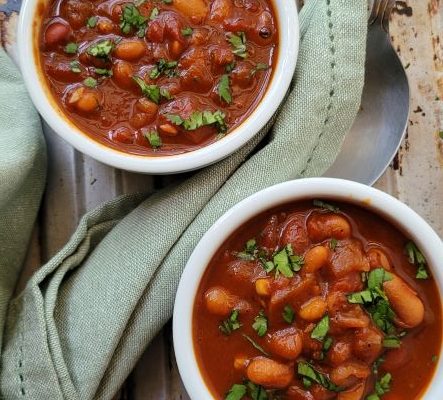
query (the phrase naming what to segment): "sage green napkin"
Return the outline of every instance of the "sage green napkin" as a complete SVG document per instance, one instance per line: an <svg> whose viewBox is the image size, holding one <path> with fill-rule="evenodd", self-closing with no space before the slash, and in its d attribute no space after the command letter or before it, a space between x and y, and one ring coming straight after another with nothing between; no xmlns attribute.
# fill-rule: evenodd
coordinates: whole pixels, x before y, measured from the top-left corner
<svg viewBox="0 0 443 400"><path fill-rule="evenodd" d="M0 217L0 324L5 326L1 351L0 391L5 399L58 400L110 399L123 382L148 344L171 316L174 298L181 272L195 245L215 220L236 203L258 190L280 182L301 177L321 175L333 161L358 110L363 85L367 13L365 2L350 0L308 0L300 15L303 36L297 69L292 88L271 129L271 123L249 143L231 157L198 173L184 183L146 198L141 195L127 195L114 200L85 215L73 237L60 252L34 275L21 295L10 300L41 194L44 174L44 149L37 117L30 107L19 78L4 54L0 54ZM252 153L268 132L267 143L259 151Z"/></svg>

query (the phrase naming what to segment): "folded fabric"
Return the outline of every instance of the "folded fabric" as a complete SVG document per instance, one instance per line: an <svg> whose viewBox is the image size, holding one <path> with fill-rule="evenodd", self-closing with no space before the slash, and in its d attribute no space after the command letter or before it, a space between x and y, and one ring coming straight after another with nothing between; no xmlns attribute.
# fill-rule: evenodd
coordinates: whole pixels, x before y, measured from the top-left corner
<svg viewBox="0 0 443 400"><path fill-rule="evenodd" d="M321 175L334 160L358 110L363 85L367 15L365 2L337 0L308 0L300 15L303 36L296 73L291 90L274 121L234 155L198 173L182 184L160 192L146 199L141 195L122 196L87 214L67 245L34 275L23 292L6 306L23 257L23 249L29 234L41 190L44 162L36 116L28 110L15 135L25 141L19 145L16 138L4 139L10 132L9 114L0 113L0 213L9 223L0 226L0 322L5 326L1 354L0 393L5 399L111 399L123 382L148 344L171 316L174 298L180 275L193 248L215 220L236 203L258 190L280 182L301 177ZM23 93L21 86L7 95L0 94L1 109L14 98L18 103ZM8 143L14 148L28 147L34 142L34 151L25 154L8 148ZM2 89L9 76L0 72ZM259 151L252 152L265 137L266 143ZM2 55L0 71L8 64ZM22 155L23 161L17 163L17 154ZM16 230L16 238L10 235L11 230ZM35 164L38 168L22 168ZM20 182L16 177L20 170Z"/></svg>

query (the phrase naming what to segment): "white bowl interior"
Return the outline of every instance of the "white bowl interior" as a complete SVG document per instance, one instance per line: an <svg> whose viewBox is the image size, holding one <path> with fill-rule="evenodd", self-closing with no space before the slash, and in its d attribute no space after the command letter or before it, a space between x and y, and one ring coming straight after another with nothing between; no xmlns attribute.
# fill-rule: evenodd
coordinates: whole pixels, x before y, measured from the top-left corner
<svg viewBox="0 0 443 400"><path fill-rule="evenodd" d="M39 71L34 45L35 41L34 26L38 21L36 11L40 0L24 0L19 18L18 33L18 40L19 62L26 86L33 102L39 112L53 130L78 150L106 164L119 168L136 172L158 174L176 173L193 170L216 162L231 154L250 140L271 118L284 98L293 76L295 69L299 45L299 30L297 9L294 1L280 0L273 0L275 10L279 28L279 43L278 60L269 86L263 98L254 111L245 121L230 134L218 141L201 149L184 154L161 157L148 157L123 153L105 146L95 141L83 133L66 118L63 112L52 99L46 84Z"/></svg>
<svg viewBox="0 0 443 400"><path fill-rule="evenodd" d="M173 336L177 362L182 379L190 397L195 400L209 400L213 398L205 384L200 372L194 350L192 326L193 310L196 293L205 270L215 253L228 237L247 221L262 212L283 204L303 200L321 198L345 202L357 205L379 215L402 231L405 235L413 240L425 255L439 289L441 303L443 290L443 269L438 267L443 263L443 245L441 239L423 219L406 205L389 195L376 189L350 181L328 178L310 178L286 182L269 188L255 194L237 204L225 214L211 227L198 244L191 256L182 275L176 297L173 319ZM435 377L422 400L434 400L442 397L443 389L443 361L440 356Z"/></svg>

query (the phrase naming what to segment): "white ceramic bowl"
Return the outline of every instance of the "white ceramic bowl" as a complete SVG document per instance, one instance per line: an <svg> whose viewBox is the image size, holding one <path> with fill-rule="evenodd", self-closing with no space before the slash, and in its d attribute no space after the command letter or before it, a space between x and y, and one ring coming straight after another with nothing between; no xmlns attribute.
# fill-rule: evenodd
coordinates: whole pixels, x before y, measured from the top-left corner
<svg viewBox="0 0 443 400"><path fill-rule="evenodd" d="M42 0L24 0L20 14L18 29L18 40L19 62L26 86L34 104L42 116L53 130L78 150L104 163L114 167L136 172L158 174L177 173L197 169L223 159L241 147L260 131L273 115L282 101L288 89L295 70L299 41L299 30L297 9L294 1L282 0L273 0L280 33L278 59L274 73L266 94L253 113L238 127L224 138L210 145L195 151L178 155L159 157L151 157L127 154L107 147L95 141L83 133L66 118L63 111L53 100L39 69L38 56L34 50L34 46L38 36L39 18L37 12L37 7Z"/></svg>
<svg viewBox="0 0 443 400"><path fill-rule="evenodd" d="M189 259L181 278L175 301L173 320L173 337L178 367L187 392L193 400L209 400L213 399L205 384L199 369L194 350L192 331L192 317L195 298L202 276L214 254L227 238L243 224L262 212L286 203L309 199L325 199L352 203L380 215L393 224L416 243L426 257L440 291L440 299L443 292L443 247L441 239L421 217L406 205L386 193L370 187L350 181L328 178L310 178L286 182L258 192L234 206L215 223L202 238ZM443 399L443 361L441 356L436 373L425 395L422 400Z"/></svg>

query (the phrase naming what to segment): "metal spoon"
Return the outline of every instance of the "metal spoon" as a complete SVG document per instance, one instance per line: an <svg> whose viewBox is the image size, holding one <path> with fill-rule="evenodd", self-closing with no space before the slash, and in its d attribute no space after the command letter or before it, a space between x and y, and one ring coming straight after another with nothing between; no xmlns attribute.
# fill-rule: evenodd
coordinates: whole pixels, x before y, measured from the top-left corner
<svg viewBox="0 0 443 400"><path fill-rule="evenodd" d="M324 175L330 177L339 177L370 185L374 184L390 164L398 150L406 132L409 112L409 86L405 71L392 45L388 31L389 16L393 0L374 0L371 13L367 40L366 73L361 108L351 129L345 139L341 150L335 162Z"/></svg>

